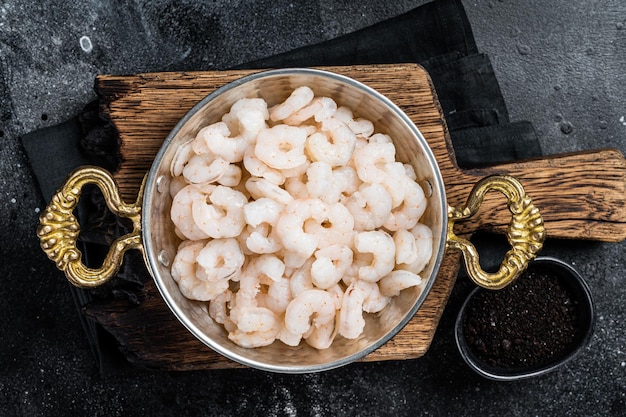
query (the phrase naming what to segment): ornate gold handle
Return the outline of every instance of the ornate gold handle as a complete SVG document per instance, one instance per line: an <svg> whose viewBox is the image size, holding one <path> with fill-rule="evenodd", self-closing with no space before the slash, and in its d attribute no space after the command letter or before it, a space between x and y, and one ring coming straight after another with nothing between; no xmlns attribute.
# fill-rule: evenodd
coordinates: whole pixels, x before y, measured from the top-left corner
<svg viewBox="0 0 626 417"><path fill-rule="evenodd" d="M467 273L476 284L488 289L501 289L513 281L525 270L529 263L541 249L546 235L543 220L538 210L533 204L531 198L527 196L520 182L511 176L501 175L495 175L484 178L476 183L464 207L460 208L448 207L448 216L447 247L459 249L463 252ZM498 271L494 273L487 273L481 268L476 248L467 240L458 237L453 233L453 228L456 221L468 218L475 214L482 203L486 192L492 189L497 190L503 193L508 199L508 207L512 214L512 218L507 229L506 236L512 247L505 255Z"/></svg>
<svg viewBox="0 0 626 417"><path fill-rule="evenodd" d="M70 174L65 183L56 193L40 217L40 222L37 232L42 248L49 258L55 262L58 268L64 272L70 282L75 286L85 288L98 286L106 282L116 274L121 265L124 253L129 249L142 249L140 216L143 192L143 184L135 204L126 204L121 200L116 182L106 170L93 166L86 166L76 170ZM133 231L115 240L100 268L94 269L85 266L82 260L82 255L76 245L80 230L80 226L73 212L78 203L82 189L88 183L96 184L102 191L108 206L113 213L119 216L129 218L133 225Z"/></svg>

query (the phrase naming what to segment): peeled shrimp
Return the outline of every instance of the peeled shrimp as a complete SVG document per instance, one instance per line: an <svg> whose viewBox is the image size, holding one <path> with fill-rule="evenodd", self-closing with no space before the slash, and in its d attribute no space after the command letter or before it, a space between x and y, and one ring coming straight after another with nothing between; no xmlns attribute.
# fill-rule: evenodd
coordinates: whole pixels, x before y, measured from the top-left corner
<svg viewBox="0 0 626 417"><path fill-rule="evenodd" d="M307 158L304 152L305 143L307 138L307 134L305 130L298 127L283 125L277 125L271 128L262 130L257 137L255 148L256 157L270 167L276 169L292 169L305 164Z"/></svg>
<svg viewBox="0 0 626 417"><path fill-rule="evenodd" d="M190 299L202 301L208 301L217 297L228 289L228 280L218 280L214 281L202 279L203 274L199 273L201 270L198 266L196 259L204 247L204 241L186 241L180 244L172 264L171 271L172 278L177 282L180 290L183 295Z"/></svg>
<svg viewBox="0 0 626 417"><path fill-rule="evenodd" d="M326 162L332 166L346 166L350 160L355 149L356 141L356 136L348 127L345 123L338 119L330 117L322 121L322 132L316 132L308 137L306 146L309 153L314 161L322 161Z"/></svg>
<svg viewBox="0 0 626 417"><path fill-rule="evenodd" d="M220 324L224 324L230 321L228 308L227 306L231 299L233 295L231 291L227 289L227 290L215 298L211 300L210 299L208 311L210 317L216 322Z"/></svg>
<svg viewBox="0 0 626 417"><path fill-rule="evenodd" d="M245 168L253 177L261 177L273 184L280 185L285 182L285 176L281 171L270 167L257 157L254 149L251 145L245 152L243 162Z"/></svg>
<svg viewBox="0 0 626 417"><path fill-rule="evenodd" d="M352 241L354 230L354 218L348 209L342 203L336 203L327 206L326 214L321 221L308 220L305 224L304 231L317 237L317 247L321 249L331 245L339 244L340 245L349 245Z"/></svg>
<svg viewBox="0 0 626 417"><path fill-rule="evenodd" d="M327 289L333 286L339 282L345 272L352 262L353 253L349 247L344 245L331 245L314 252L315 260L311 267L311 280L316 287L323 289Z"/></svg>
<svg viewBox="0 0 626 417"><path fill-rule="evenodd" d="M365 321L363 317L363 304L367 295L366 291L363 287L359 280L354 280L347 288L344 294L342 301L341 309L339 310L338 333L349 339L354 339L361 335L365 326Z"/></svg>
<svg viewBox="0 0 626 417"><path fill-rule="evenodd" d="M336 320L331 320L330 322L316 326L313 329L310 333L305 339L306 343L313 347L317 349L327 349L332 343L337 333L337 328L335 324Z"/></svg>
<svg viewBox="0 0 626 417"><path fill-rule="evenodd" d="M199 149L206 148L214 155L231 163L235 163L242 160L245 151L248 146L248 141L245 136L239 135L231 137L231 132L226 123L222 122L217 122L201 130L196 137L197 144L194 149Z"/></svg>
<svg viewBox="0 0 626 417"><path fill-rule="evenodd" d="M212 239L197 253L196 258L198 265L202 267L207 280L222 280L230 277L234 274L240 271L245 261L245 257L236 239L232 238L227 238L223 239Z"/></svg>
<svg viewBox="0 0 626 417"><path fill-rule="evenodd" d="M194 154L183 168L182 175L188 182L198 184L217 181L222 175L224 175L229 164L226 160L211 153L207 153L200 155Z"/></svg>
<svg viewBox="0 0 626 417"><path fill-rule="evenodd" d="M284 277L281 277L268 284L268 288L266 293L259 294L257 297L261 299L260 304L274 312L275 314L280 315L284 313L289 303L293 298L291 293L290 284L290 280Z"/></svg>
<svg viewBox="0 0 626 417"><path fill-rule="evenodd" d="M374 126L372 122L368 120L362 118L354 119L352 111L348 108L344 106L338 108L334 115L337 118L343 121L356 135L361 137L366 138L370 137L374 131Z"/></svg>
<svg viewBox="0 0 626 417"><path fill-rule="evenodd" d="M359 177L363 182L372 183L377 183L382 181L386 175L384 168L385 164L395 162L395 146L391 143L382 143L370 142L365 146L354 151L354 162L357 173Z"/></svg>
<svg viewBox="0 0 626 417"><path fill-rule="evenodd" d="M245 187L253 198L257 200L265 197L272 199L281 204L286 205L292 202L294 199L289 193L289 192L275 184L274 184L263 178L251 177L245 182Z"/></svg>
<svg viewBox="0 0 626 417"><path fill-rule="evenodd" d="M245 226L244 213L243 209L247 202L247 198L240 192L224 186L215 186L213 190L208 196L209 201L205 198L194 200L192 204L192 215L195 222L200 229L209 236L213 238L226 238L239 236Z"/></svg>
<svg viewBox="0 0 626 417"><path fill-rule="evenodd" d="M404 165L399 162L391 162L384 165L382 169L384 173L380 182L390 195L392 200L392 208L398 207L404 200L406 193L405 181L409 179L405 172Z"/></svg>
<svg viewBox="0 0 626 417"><path fill-rule="evenodd" d="M283 245L286 249L295 253L301 257L306 258L310 257L317 248L318 243L318 239L315 235L304 232L305 222L310 219L314 220L320 223L326 219L328 209L321 200L314 198L303 199L295 200L286 207L285 212L279 219L276 226L277 233L280 238Z"/></svg>
<svg viewBox="0 0 626 417"><path fill-rule="evenodd" d="M229 164L225 169L223 175L215 181L220 185L231 187L235 187L241 182L242 176L242 172L241 168L237 165L233 164Z"/></svg>
<svg viewBox="0 0 626 417"><path fill-rule="evenodd" d="M412 262L398 266L399 268L408 270L418 274L423 271L423 270L431 259L433 251L433 234L431 229L427 226L421 223L417 223L410 231L414 238L417 252L417 256Z"/></svg>
<svg viewBox="0 0 626 417"><path fill-rule="evenodd" d="M392 209L392 202L391 197L387 191L381 184L375 183L369 184L365 183L360 186L358 191L355 192L346 200L345 205L352 215L354 220L354 228L357 230L373 230L380 227L387 221Z"/></svg>
<svg viewBox="0 0 626 417"><path fill-rule="evenodd" d="M244 138L249 142L252 142L257 134L263 129L267 127L266 121L269 117L267 103L262 98L246 98L238 100L231 108L229 112L222 117L222 121L227 124L228 128L233 134L237 134Z"/></svg>
<svg viewBox="0 0 626 417"><path fill-rule="evenodd" d="M396 264L410 264L417 260L418 256L418 248L416 244L415 237L410 231L402 229L397 231L393 234L393 238L396 250L395 259Z"/></svg>
<svg viewBox="0 0 626 417"><path fill-rule="evenodd" d="M357 233L354 239L354 243L356 250L360 253L368 253L372 255L372 262L368 265L360 267L358 271L358 275L360 279L371 282L376 282L393 270L395 265L395 245L391 236L387 233L381 230L369 231Z"/></svg>
<svg viewBox="0 0 626 417"><path fill-rule="evenodd" d="M244 217L245 221L248 226L247 235L245 239L246 246L250 251L261 254L268 253L273 253L279 251L282 247L280 240L274 232L274 227L279 218L284 206L269 198L262 198L248 203L244 207Z"/></svg>
<svg viewBox="0 0 626 417"><path fill-rule="evenodd" d="M296 88L284 102L274 107L270 111L270 119L276 122L287 118L309 104L314 99L314 93L308 86L303 86Z"/></svg>
<svg viewBox="0 0 626 417"><path fill-rule="evenodd" d="M337 109L337 105L334 100L328 97L316 97L307 105L283 120L287 125L299 125L309 119L314 118L315 122L320 122L325 119L334 115Z"/></svg>
<svg viewBox="0 0 626 417"><path fill-rule="evenodd" d="M197 185L187 185L174 196L170 212L170 216L177 230L184 238L192 240L200 240L209 238L209 236L198 227L193 218L192 209L193 202L197 200L206 198L206 193L201 190Z"/></svg>
<svg viewBox="0 0 626 417"><path fill-rule="evenodd" d="M236 329L228 334L230 340L243 347L249 348L266 346L274 342L280 331L281 327L278 317L269 309L262 307L241 307L234 316L237 318L232 321L237 325Z"/></svg>
<svg viewBox="0 0 626 417"><path fill-rule="evenodd" d="M262 223L267 223L271 225L275 225L279 218L284 207L285 206L270 198L263 197L248 203L244 206L244 216L246 223L254 227L255 227Z"/></svg>
<svg viewBox="0 0 626 417"><path fill-rule="evenodd" d="M291 276L290 281L290 287L293 297L297 296L305 290L309 290L315 288L312 281L311 270L312 263L314 262L313 258L309 258L301 267L295 270Z"/></svg>
<svg viewBox="0 0 626 417"><path fill-rule="evenodd" d="M366 296L363 303L363 312L374 313L381 311L391 302L391 297L383 295L380 291L378 283L374 283L365 281L361 281L360 284L366 291Z"/></svg>
<svg viewBox="0 0 626 417"><path fill-rule="evenodd" d="M331 322L335 319L335 305L333 297L327 291L316 289L310 289L302 292L291 301L287 307L285 314L285 325L288 330L295 334L305 334L313 326L317 327L322 326Z"/></svg>
<svg viewBox="0 0 626 417"><path fill-rule="evenodd" d="M170 165L170 172L173 177L177 177L181 175L185 166L186 166L191 158L195 154L192 146L193 138L191 138L179 146L177 149Z"/></svg>
<svg viewBox="0 0 626 417"><path fill-rule="evenodd" d="M394 270L389 274L382 278L378 283L381 294L388 297L393 297L399 295L401 291L407 288L420 285L422 281L421 277L415 273L405 270Z"/></svg>
<svg viewBox="0 0 626 417"><path fill-rule="evenodd" d="M395 231L401 229L411 229L416 225L426 209L427 201L424 192L419 184L406 177L403 181L405 188L405 195L401 205L393 209L387 219L382 225L390 231Z"/></svg>
<svg viewBox="0 0 626 417"><path fill-rule="evenodd" d="M255 227L249 226L245 229L245 233L242 237L245 243L245 246L250 252L258 254L267 254L279 252L283 247L279 237L277 236L273 227L267 223L262 223Z"/></svg>

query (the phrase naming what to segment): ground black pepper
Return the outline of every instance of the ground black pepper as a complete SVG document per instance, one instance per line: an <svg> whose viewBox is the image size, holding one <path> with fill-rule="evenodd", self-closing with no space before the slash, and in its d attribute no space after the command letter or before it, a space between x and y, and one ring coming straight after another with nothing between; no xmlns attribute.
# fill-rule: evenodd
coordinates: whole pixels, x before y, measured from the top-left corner
<svg viewBox="0 0 626 417"><path fill-rule="evenodd" d="M470 301L467 307L463 329L468 346L479 359L493 366L511 368L541 366L564 354L575 340L579 331L576 302L566 288L560 284L557 276L537 271L527 271L511 285L501 290L493 291L480 291Z"/></svg>

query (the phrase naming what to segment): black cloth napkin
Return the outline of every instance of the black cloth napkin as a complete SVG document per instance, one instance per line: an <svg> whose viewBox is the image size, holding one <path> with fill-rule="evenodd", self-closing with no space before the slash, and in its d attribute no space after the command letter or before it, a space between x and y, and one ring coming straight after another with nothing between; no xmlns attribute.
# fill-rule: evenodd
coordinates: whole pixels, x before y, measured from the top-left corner
<svg viewBox="0 0 626 417"><path fill-rule="evenodd" d="M239 69L395 63L419 63L428 70L440 100L459 166L466 168L481 166L542 155L533 126L526 121L510 122L506 106L488 56L478 51L465 11L460 0L437 0L396 17L335 39L237 66ZM21 139L43 197L47 201L73 168L86 164L97 164L114 171L117 160L117 141L111 127L97 115L98 102L89 104L81 114L66 123L26 134ZM79 206L78 215L85 232L81 232L81 246L87 262L97 263L107 251L111 240L126 230L115 219L108 217L101 198L97 191L86 190ZM82 290L69 285L79 309L96 298L110 296L102 291L130 297L149 277L141 258L128 256L114 284L105 290ZM86 332L102 375L114 373L126 366L126 361L117 348L115 340L99 326L80 313Z"/></svg>

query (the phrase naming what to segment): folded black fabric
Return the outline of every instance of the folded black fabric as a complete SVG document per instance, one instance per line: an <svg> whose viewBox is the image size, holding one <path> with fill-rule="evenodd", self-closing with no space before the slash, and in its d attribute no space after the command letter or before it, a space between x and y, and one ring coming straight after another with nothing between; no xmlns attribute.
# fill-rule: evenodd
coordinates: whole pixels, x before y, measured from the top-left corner
<svg viewBox="0 0 626 417"><path fill-rule="evenodd" d="M510 123L507 110L488 56L478 52L466 14L460 0L438 0L394 18L336 39L241 65L236 68L259 68L417 62L429 71L442 106L459 166L468 168L541 155L533 126L527 122ZM96 164L112 170L117 160L117 140L110 127L97 117L97 103L90 103L81 114L74 119L62 124L30 133L22 137L22 142L43 196L47 201L71 170L83 164ZM123 226L107 218L97 192L93 192L81 200L78 213L81 224L94 233L82 233L81 246L88 262L96 262L108 248L109 240L106 236L124 232ZM115 341L95 323L85 319L81 313L86 332L102 375L114 373L126 366L124 358L116 348ZM140 258L130 258L124 265L117 278L122 283L113 287L113 291L132 293L133 287L150 278ZM82 307L100 295L93 290L87 291L71 287L78 307Z"/></svg>

